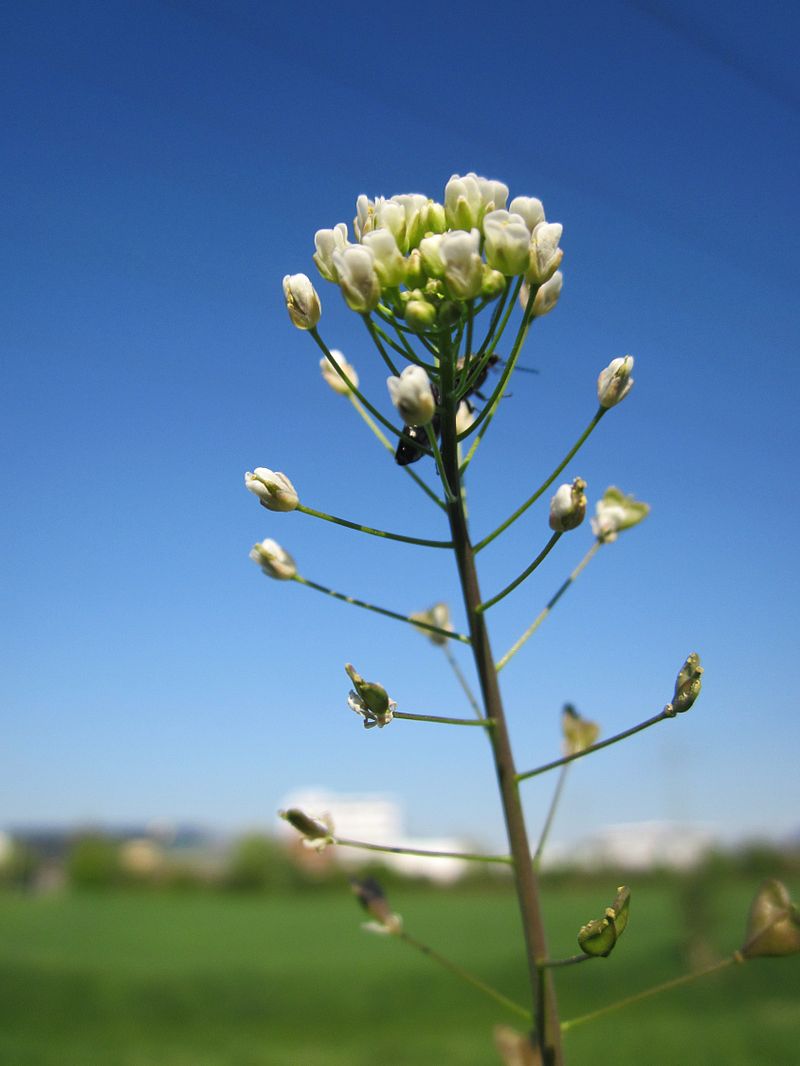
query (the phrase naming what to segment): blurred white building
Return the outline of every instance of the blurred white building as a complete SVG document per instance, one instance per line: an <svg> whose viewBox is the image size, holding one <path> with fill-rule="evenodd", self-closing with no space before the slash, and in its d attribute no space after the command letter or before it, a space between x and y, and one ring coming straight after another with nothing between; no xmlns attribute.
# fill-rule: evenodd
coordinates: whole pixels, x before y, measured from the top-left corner
<svg viewBox="0 0 800 1066"><path fill-rule="evenodd" d="M431 837L411 837L406 834L402 807L393 797L379 794L337 794L319 789L306 789L291 793L280 803L283 809L296 808L313 817L328 815L332 818L336 836L369 843L430 851L463 852L473 850L462 838ZM470 863L461 859L372 852L346 847L336 848L336 858L342 865L356 867L371 861L377 861L405 876L422 877L441 883L455 882L467 872ZM280 819L280 833L286 839L297 836L296 831Z"/></svg>
<svg viewBox="0 0 800 1066"><path fill-rule="evenodd" d="M600 867L614 867L628 871L645 871L659 866L679 870L688 870L697 865L714 845L716 836L706 827L667 821L644 821L609 825L591 836L569 844L554 842L546 851L543 864L544 868L569 866L587 870Z"/></svg>

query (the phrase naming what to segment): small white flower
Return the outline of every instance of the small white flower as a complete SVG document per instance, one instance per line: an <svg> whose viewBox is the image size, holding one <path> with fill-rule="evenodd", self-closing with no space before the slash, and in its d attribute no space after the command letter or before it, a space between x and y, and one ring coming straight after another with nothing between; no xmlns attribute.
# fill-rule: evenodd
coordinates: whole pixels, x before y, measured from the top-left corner
<svg viewBox="0 0 800 1066"><path fill-rule="evenodd" d="M343 250L333 252L333 261L344 298L350 308L355 311L361 313L372 311L377 306L380 296L380 284L375 270L373 253L366 247L358 245L350 245Z"/></svg>
<svg viewBox="0 0 800 1066"><path fill-rule="evenodd" d="M391 197L391 202L400 205L403 209L405 218L402 234L402 240L397 240L404 252L418 246L420 240L429 227L428 223L429 209L433 205L429 198L421 194L402 194Z"/></svg>
<svg viewBox="0 0 800 1066"><path fill-rule="evenodd" d="M509 211L518 214L523 218L531 233L539 223L545 220L545 213L542 203L539 199L524 196L514 197L509 206Z"/></svg>
<svg viewBox="0 0 800 1066"><path fill-rule="evenodd" d="M356 239L360 242L365 234L373 229L374 225L374 219L375 205L364 193L358 196L356 203L356 216L353 221L353 226Z"/></svg>
<svg viewBox="0 0 800 1066"><path fill-rule="evenodd" d="M617 487L610 486L596 505L596 514L591 521L592 530L597 539L605 543L611 543L616 540L619 533L640 523L649 514L650 508L648 504L637 500L632 496L623 494Z"/></svg>
<svg viewBox="0 0 800 1066"><path fill-rule="evenodd" d="M552 277L558 268L563 258L563 250L559 248L559 243L564 227L558 223L539 222L533 231L530 243L530 257L529 266L526 277L530 283L540 285Z"/></svg>
<svg viewBox="0 0 800 1066"><path fill-rule="evenodd" d="M297 493L289 478L281 472L274 472L268 468L258 467L252 472L247 472L244 479L246 488L255 495L268 510L279 512L287 512L292 511L297 508L299 502Z"/></svg>
<svg viewBox="0 0 800 1066"><path fill-rule="evenodd" d="M503 210L496 210L486 214L483 220L486 259L489 265L507 277L525 273L529 264L531 234L522 216Z"/></svg>
<svg viewBox="0 0 800 1066"><path fill-rule="evenodd" d="M558 270L551 278L538 288L534 299L533 310L534 317L541 317L550 312L556 305L560 297L563 284L563 275Z"/></svg>
<svg viewBox="0 0 800 1066"><path fill-rule="evenodd" d="M394 288L400 285L405 279L405 262L398 247L396 239L392 232L387 229L377 229L365 235L362 242L364 247L369 248L373 255L375 272L382 287Z"/></svg>
<svg viewBox="0 0 800 1066"><path fill-rule="evenodd" d="M323 378L333 391L341 395L351 395L351 390L335 370L327 356L323 356L319 364ZM350 381L354 387L358 388L359 380L357 372L340 351L334 349L329 352L336 363Z"/></svg>
<svg viewBox="0 0 800 1066"><path fill-rule="evenodd" d="M454 299L461 300L473 299L480 293L483 277L483 262L479 251L480 243L480 232L474 227L471 231L453 230L443 235L439 248L439 253L444 266L444 276L449 292Z"/></svg>
<svg viewBox="0 0 800 1066"><path fill-rule="evenodd" d="M349 245L347 233L347 227L345 223L339 223L332 229L320 229L315 235L315 245L316 251L312 258L321 274L327 281L338 282L338 274L333 262L333 252L341 251Z"/></svg>
<svg viewBox="0 0 800 1066"><path fill-rule="evenodd" d="M249 554L251 559L258 564L265 575L280 580L290 580L296 575L297 571L294 559L275 541L269 538L254 545Z"/></svg>
<svg viewBox="0 0 800 1066"><path fill-rule="evenodd" d="M445 192L445 212L447 223L453 228L468 230L481 225L484 215L488 212L505 208L508 195L508 187L501 182L483 178L472 172L464 176L453 175L446 185Z"/></svg>
<svg viewBox="0 0 800 1066"><path fill-rule="evenodd" d="M292 322L298 328L306 330L313 329L319 322L321 315L321 306L319 298L309 278L305 274L285 275L283 282L283 290L288 312Z"/></svg>
<svg viewBox="0 0 800 1066"><path fill-rule="evenodd" d="M383 728L390 723L397 708L397 702L389 698L386 710L377 712L373 711L355 690L350 690L348 697L348 706L364 720L364 728L369 729L375 727Z"/></svg>
<svg viewBox="0 0 800 1066"><path fill-rule="evenodd" d="M447 632L454 632L454 626L452 622L448 605L444 602L438 602L426 611L413 613L410 617L413 623L423 623L434 626ZM445 646L448 638L442 634L415 625L419 632L437 646Z"/></svg>
<svg viewBox="0 0 800 1066"><path fill-rule="evenodd" d="M621 402L630 391L634 383L631 373L634 363L633 356L627 355L623 357L616 358L600 373L597 383L597 392L599 401L602 407L609 408Z"/></svg>
<svg viewBox="0 0 800 1066"><path fill-rule="evenodd" d="M572 483L562 484L552 498L550 508L549 522L551 529L557 532L563 532L571 530L580 525L584 519L587 501L584 492L587 483L580 478L575 478Z"/></svg>
<svg viewBox="0 0 800 1066"><path fill-rule="evenodd" d="M412 426L426 425L432 420L435 413L435 401L428 376L422 367L412 365L405 368L399 377L388 377L387 382L391 400L406 424Z"/></svg>

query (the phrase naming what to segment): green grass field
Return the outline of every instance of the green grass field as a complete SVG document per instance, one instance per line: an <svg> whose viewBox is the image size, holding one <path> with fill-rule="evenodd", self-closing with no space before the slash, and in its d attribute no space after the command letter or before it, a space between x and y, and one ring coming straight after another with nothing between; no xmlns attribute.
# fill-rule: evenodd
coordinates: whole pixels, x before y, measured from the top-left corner
<svg viewBox="0 0 800 1066"><path fill-rule="evenodd" d="M69 895L38 899L0 894L0 1062L5 1066L294 1066L483 1066L497 1062L491 1043L492 1026L515 1019L402 944L360 932L361 916L348 892L305 891L294 897L127 893ZM800 958L756 961L618 1013L566 1034L569 1064L741 1066L795 1066L800 1060ZM506 890L434 892L412 888L392 891L392 903L413 933L524 1003L525 977L519 950L515 902ZM558 989L563 1018L569 1018L684 971L681 946L686 917L673 891L649 887L639 891L634 887L630 925L613 957L559 972ZM614 885L608 891L550 888L546 899L554 955L574 954L576 928L611 901ZM751 885L715 891L708 910L715 915L711 941L721 954L739 946Z"/></svg>

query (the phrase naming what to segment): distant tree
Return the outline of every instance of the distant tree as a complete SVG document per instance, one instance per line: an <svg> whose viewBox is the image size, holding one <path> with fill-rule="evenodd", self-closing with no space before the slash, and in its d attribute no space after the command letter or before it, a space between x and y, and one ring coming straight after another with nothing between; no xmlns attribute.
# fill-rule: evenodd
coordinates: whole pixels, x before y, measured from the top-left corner
<svg viewBox="0 0 800 1066"><path fill-rule="evenodd" d="M120 877L119 848L113 840L101 834L89 833L75 839L69 851L66 867L68 880L71 885L78 888L107 888L119 883Z"/></svg>

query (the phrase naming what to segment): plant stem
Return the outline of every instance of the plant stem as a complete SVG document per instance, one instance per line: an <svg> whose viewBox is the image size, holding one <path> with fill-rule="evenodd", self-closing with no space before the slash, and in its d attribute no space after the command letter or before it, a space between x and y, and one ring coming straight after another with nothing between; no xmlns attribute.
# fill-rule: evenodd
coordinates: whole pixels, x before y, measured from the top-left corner
<svg viewBox="0 0 800 1066"><path fill-rule="evenodd" d="M477 853L466 853L436 850L427 850L375 844L335 836L331 839L336 845L377 852L393 854L402 854L435 858L452 858L467 861L509 865L514 861L510 856L488 855Z"/></svg>
<svg viewBox="0 0 800 1066"><path fill-rule="evenodd" d="M326 594L336 599L412 625L419 629L423 629L468 644L471 640L468 636L450 631L390 610L376 606L347 595L335 591L304 577L296 573L292 579L298 583Z"/></svg>
<svg viewBox="0 0 800 1066"><path fill-rule="evenodd" d="M662 711L657 715L603 741L599 742L579 751L517 775L518 782L528 779L558 767L563 766L576 760L619 742L661 721L675 716Z"/></svg>
<svg viewBox="0 0 800 1066"><path fill-rule="evenodd" d="M472 986L478 989L491 998L530 1023L531 1019L530 1012L489 985L476 976L451 961L430 947L402 930L397 937L446 969L453 974Z"/></svg>
<svg viewBox="0 0 800 1066"><path fill-rule="evenodd" d="M408 713L395 711L393 715L393 719L403 719L415 721L437 723L462 726L468 726L491 727L493 723L485 719L464 719Z"/></svg>
<svg viewBox="0 0 800 1066"><path fill-rule="evenodd" d="M350 401L365 423L393 457L396 449L366 411L354 393L348 392ZM427 484L424 480L417 475L408 465L400 468L422 488L426 495L442 509L446 509L446 505Z"/></svg>
<svg viewBox="0 0 800 1066"><path fill-rule="evenodd" d="M702 970L684 975L642 991L611 1004L575 1018L565 1021L561 1025L561 1029L565 1032L577 1026L657 994L688 983L717 972L734 963L746 961L738 951L734 954Z"/></svg>
<svg viewBox="0 0 800 1066"><path fill-rule="evenodd" d="M525 512L531 505L537 501L568 464L588 438L606 412L606 408L600 407L587 427L564 458L539 488L507 519L491 533L475 545L475 551L479 552L503 532Z"/></svg>
<svg viewBox="0 0 800 1066"><path fill-rule="evenodd" d="M473 550L470 540L461 496L457 436L455 428L455 402L451 353L445 350L441 361L443 410L442 425L442 457L455 498L448 503L448 514L461 586L468 618L473 653L479 678L486 716L495 723L489 734L514 870L516 888L524 935L535 1022L532 1044L540 1050L543 1066L563 1066L559 1022L552 977L537 966L536 959L548 957L547 944L539 900L538 881L533 866L517 782L512 750L484 615L478 609L481 597Z"/></svg>
<svg viewBox="0 0 800 1066"><path fill-rule="evenodd" d="M539 870L543 851L547 841L561 796L570 764L564 764L557 782L546 818L532 861L535 870Z"/></svg>
<svg viewBox="0 0 800 1066"><path fill-rule="evenodd" d="M361 532L375 536L401 542L436 548L452 548L452 542L446 541L431 540L386 532L336 517L320 511L298 504L296 510L305 514L315 517Z"/></svg>
<svg viewBox="0 0 800 1066"><path fill-rule="evenodd" d="M372 339L383 359L387 367L394 376L399 376L399 371L391 359L384 347L369 314L364 312L361 317Z"/></svg>
<svg viewBox="0 0 800 1066"><path fill-rule="evenodd" d="M455 491L450 484L444 466L436 436L430 424L426 424L425 428L428 438L431 450L434 456L437 468L439 472L446 500L450 503L455 502Z"/></svg>
<svg viewBox="0 0 800 1066"><path fill-rule="evenodd" d="M592 546L578 565L560 587L531 625L503 656L496 665L496 669L499 673L539 627L572 583L598 551L603 542L596 539Z"/></svg>
<svg viewBox="0 0 800 1066"><path fill-rule="evenodd" d="M490 599L478 605L477 610L482 613L494 605L515 589L519 585L539 566L562 536L562 532L555 532L550 539L545 547L527 568L515 579L499 593Z"/></svg>
<svg viewBox="0 0 800 1066"><path fill-rule="evenodd" d="M478 719L484 719L483 713L477 700L458 663L449 646L446 643L441 645L443 652L470 704Z"/></svg>
<svg viewBox="0 0 800 1066"><path fill-rule="evenodd" d="M561 960L545 960L539 964L541 968L559 968L579 964L600 956L593 956L581 953Z"/></svg>

